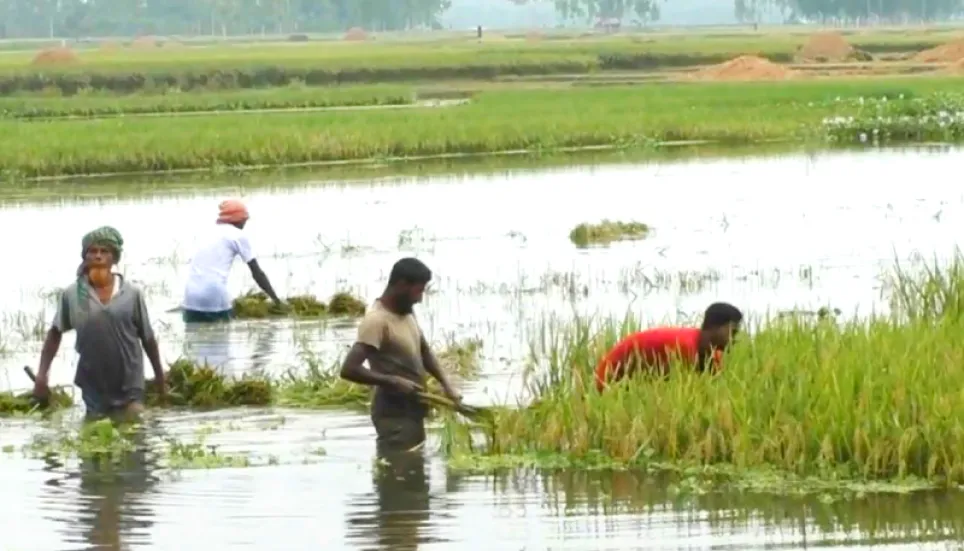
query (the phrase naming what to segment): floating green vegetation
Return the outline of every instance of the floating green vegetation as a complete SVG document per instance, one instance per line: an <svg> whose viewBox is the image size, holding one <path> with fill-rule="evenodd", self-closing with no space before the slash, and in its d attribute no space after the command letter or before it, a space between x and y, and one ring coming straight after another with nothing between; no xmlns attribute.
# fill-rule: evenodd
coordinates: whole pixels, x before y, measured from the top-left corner
<svg viewBox="0 0 964 551"><path fill-rule="evenodd" d="M82 424L79 431L75 433L62 426L51 434L36 435L24 449L28 453L44 456L57 455L67 457L76 456L82 459L93 459L102 464L114 464L120 462L127 453L137 450L136 434L139 426L132 424L117 424L108 419L103 419L98 421Z"/></svg>
<svg viewBox="0 0 964 551"><path fill-rule="evenodd" d="M569 237L572 242L579 247L586 247L594 244L603 245L622 240L636 240L646 238L649 234L651 229L648 225L638 222L625 222L605 219L597 224L581 223L570 232Z"/></svg>
<svg viewBox="0 0 964 551"><path fill-rule="evenodd" d="M445 417L446 448L452 456L483 457L479 465L524 459L534 465L542 461L599 461L609 466L661 469L699 469L731 481L747 472L743 485L779 488L778 480L821 480L829 487L860 486L872 491L911 487L960 485L964 480L964 390L964 342L958 337L964 330L964 259L959 257L950 265L911 273L898 267L886 286L893 305L889 314L853 320L788 317L752 327L728 353L720 376L704 376L677 364L668 380L630 379L597 393L591 371L600 356L623 334L640 329L633 318L620 323L579 319L565 326L551 327L533 345L533 362L539 369L528 382L536 399L528 408L494 410L494 430L485 431L478 449L472 443L473 428L454 416Z"/></svg>
<svg viewBox="0 0 964 551"><path fill-rule="evenodd" d="M77 431L72 426L63 424L55 427L54 431L37 435L22 449L27 456L49 458L53 456L68 458L74 457L96 463L102 470L116 466L130 467L131 462L144 462L144 457L136 458L131 455L135 452L146 451L151 447L146 437L148 433L144 426L134 423L117 423L107 418L93 422L83 423ZM250 459L244 454L220 454L216 447L206 443L207 434L201 433L191 442L182 442L169 436L161 439L158 457L169 468L178 470L189 469L205 469L250 466Z"/></svg>
<svg viewBox="0 0 964 551"><path fill-rule="evenodd" d="M232 304L234 316L238 319L262 319L274 317L314 318L337 317L359 317L365 313L366 307L364 301L344 292L335 293L327 304L310 295L303 295L288 297L284 302L284 306L280 307L274 304L265 293L259 291L248 293L235 299Z"/></svg>
<svg viewBox="0 0 964 551"><path fill-rule="evenodd" d="M46 410L57 410L71 407L74 402L72 397L65 388L57 387L52 387L45 403L38 401L31 392L17 394L10 392L0 392L0 416L23 415Z"/></svg>
<svg viewBox="0 0 964 551"><path fill-rule="evenodd" d="M181 358L171 364L166 377L167 387L167 400L162 402L152 379L146 383L146 401L148 406L174 406L198 408L215 408L229 406L256 406L272 404L276 386L268 378L257 374L246 374L238 379L231 379L221 373L214 367L207 365L198 365L189 360Z"/></svg>

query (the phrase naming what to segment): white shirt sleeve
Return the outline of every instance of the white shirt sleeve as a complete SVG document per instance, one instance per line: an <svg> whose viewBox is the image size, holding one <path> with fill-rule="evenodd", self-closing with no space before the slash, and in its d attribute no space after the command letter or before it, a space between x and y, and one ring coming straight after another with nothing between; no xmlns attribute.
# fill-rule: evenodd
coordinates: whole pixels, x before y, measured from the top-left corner
<svg viewBox="0 0 964 551"><path fill-rule="evenodd" d="M236 252L242 259L245 264L249 263L256 258L255 257L251 244L246 235L242 234L238 236L236 243Z"/></svg>

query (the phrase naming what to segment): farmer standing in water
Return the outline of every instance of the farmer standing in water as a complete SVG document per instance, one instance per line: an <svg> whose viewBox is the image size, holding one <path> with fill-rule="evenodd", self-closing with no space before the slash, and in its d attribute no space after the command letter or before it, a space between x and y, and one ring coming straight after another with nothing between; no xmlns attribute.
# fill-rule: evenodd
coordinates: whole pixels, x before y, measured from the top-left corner
<svg viewBox="0 0 964 551"><path fill-rule="evenodd" d="M393 266L386 289L359 323L356 341L344 360L340 374L345 380L375 387L371 410L371 418L376 431L379 453L418 450L426 440L424 422L428 410L415 393L425 388L426 372L439 381L445 394L457 404L461 399L440 367L414 316L413 306L421 302L426 286L432 278L431 270L422 262L414 258L403 258ZM367 360L369 368L362 366Z"/></svg>
<svg viewBox="0 0 964 551"><path fill-rule="evenodd" d="M666 376L672 360L677 358L703 373L711 361L714 373L720 369L721 356L739 330L743 317L742 311L730 304L721 302L712 304L705 310L701 328L675 327L654 328L630 334L614 345L598 364L595 371L595 380L598 391L602 391L609 385L640 370Z"/></svg>
<svg viewBox="0 0 964 551"><path fill-rule="evenodd" d="M75 348L79 356L74 383L80 388L89 421L104 417L132 419L143 411L145 385L143 356L145 351L152 366L160 395L164 394L165 380L157 341L153 331L142 291L111 269L120 261L124 241L116 229L105 225L85 235L82 240L82 262L76 273L76 280L60 293L55 317L43 344L34 391L36 398L45 399L49 393L49 375L51 364L59 349L63 333L76 330Z"/></svg>
<svg viewBox="0 0 964 551"><path fill-rule="evenodd" d="M279 308L284 306L273 289L270 282L258 264L247 236L243 230L249 218L247 208L240 200L225 200L219 206L219 215L213 229L204 236L203 241L191 260L190 269L182 304L184 322L213 322L230 320L232 312L232 301L227 288L227 280L235 257L240 257L249 268L254 281Z"/></svg>

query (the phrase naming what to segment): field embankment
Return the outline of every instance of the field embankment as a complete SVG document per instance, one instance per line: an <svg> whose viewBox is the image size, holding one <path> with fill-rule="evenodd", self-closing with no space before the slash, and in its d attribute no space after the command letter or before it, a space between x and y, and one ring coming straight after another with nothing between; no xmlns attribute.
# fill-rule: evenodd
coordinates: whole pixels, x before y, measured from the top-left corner
<svg viewBox="0 0 964 551"><path fill-rule="evenodd" d="M711 35L662 33L558 39L536 34L522 38L490 36L480 40L461 38L439 41L413 42L375 40L204 46L79 49L54 48L40 52L9 52L0 57L0 95L55 90L68 96L87 90L127 93L143 90L213 90L286 86L299 81L313 86L352 83L458 80L487 80L513 76L578 75L610 71L654 71L687 68L720 63L748 53L776 62L788 63L802 56L828 61L822 54L807 56L809 33L778 33L738 33ZM902 32L842 33L851 46L870 55L905 57L944 44L955 36L946 31L932 32L906 30Z"/></svg>
<svg viewBox="0 0 964 551"><path fill-rule="evenodd" d="M80 118L145 114L177 114L201 112L235 112L274 109L311 109L341 107L407 105L416 101L416 91L411 87L387 85L361 85L350 87L315 87L293 86L277 88L222 91L217 93L182 92L150 95L146 94L117 95L109 94L75 96L71 97L24 95L0 98L0 118L26 120L76 117Z"/></svg>

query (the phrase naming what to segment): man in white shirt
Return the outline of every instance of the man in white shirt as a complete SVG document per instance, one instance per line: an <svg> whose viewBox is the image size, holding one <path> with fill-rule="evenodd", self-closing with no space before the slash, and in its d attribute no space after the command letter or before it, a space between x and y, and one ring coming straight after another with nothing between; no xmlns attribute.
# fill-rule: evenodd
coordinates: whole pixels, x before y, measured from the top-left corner
<svg viewBox="0 0 964 551"><path fill-rule="evenodd" d="M259 266L249 241L243 230L249 217L248 211L243 203L237 200L226 200L219 205L220 213L214 228L204 239L192 259L182 305L183 318L185 322L205 322L226 321L231 318L232 300L227 288L227 280L235 257L239 256L249 267L254 281L277 306L284 306L273 290L267 277Z"/></svg>

